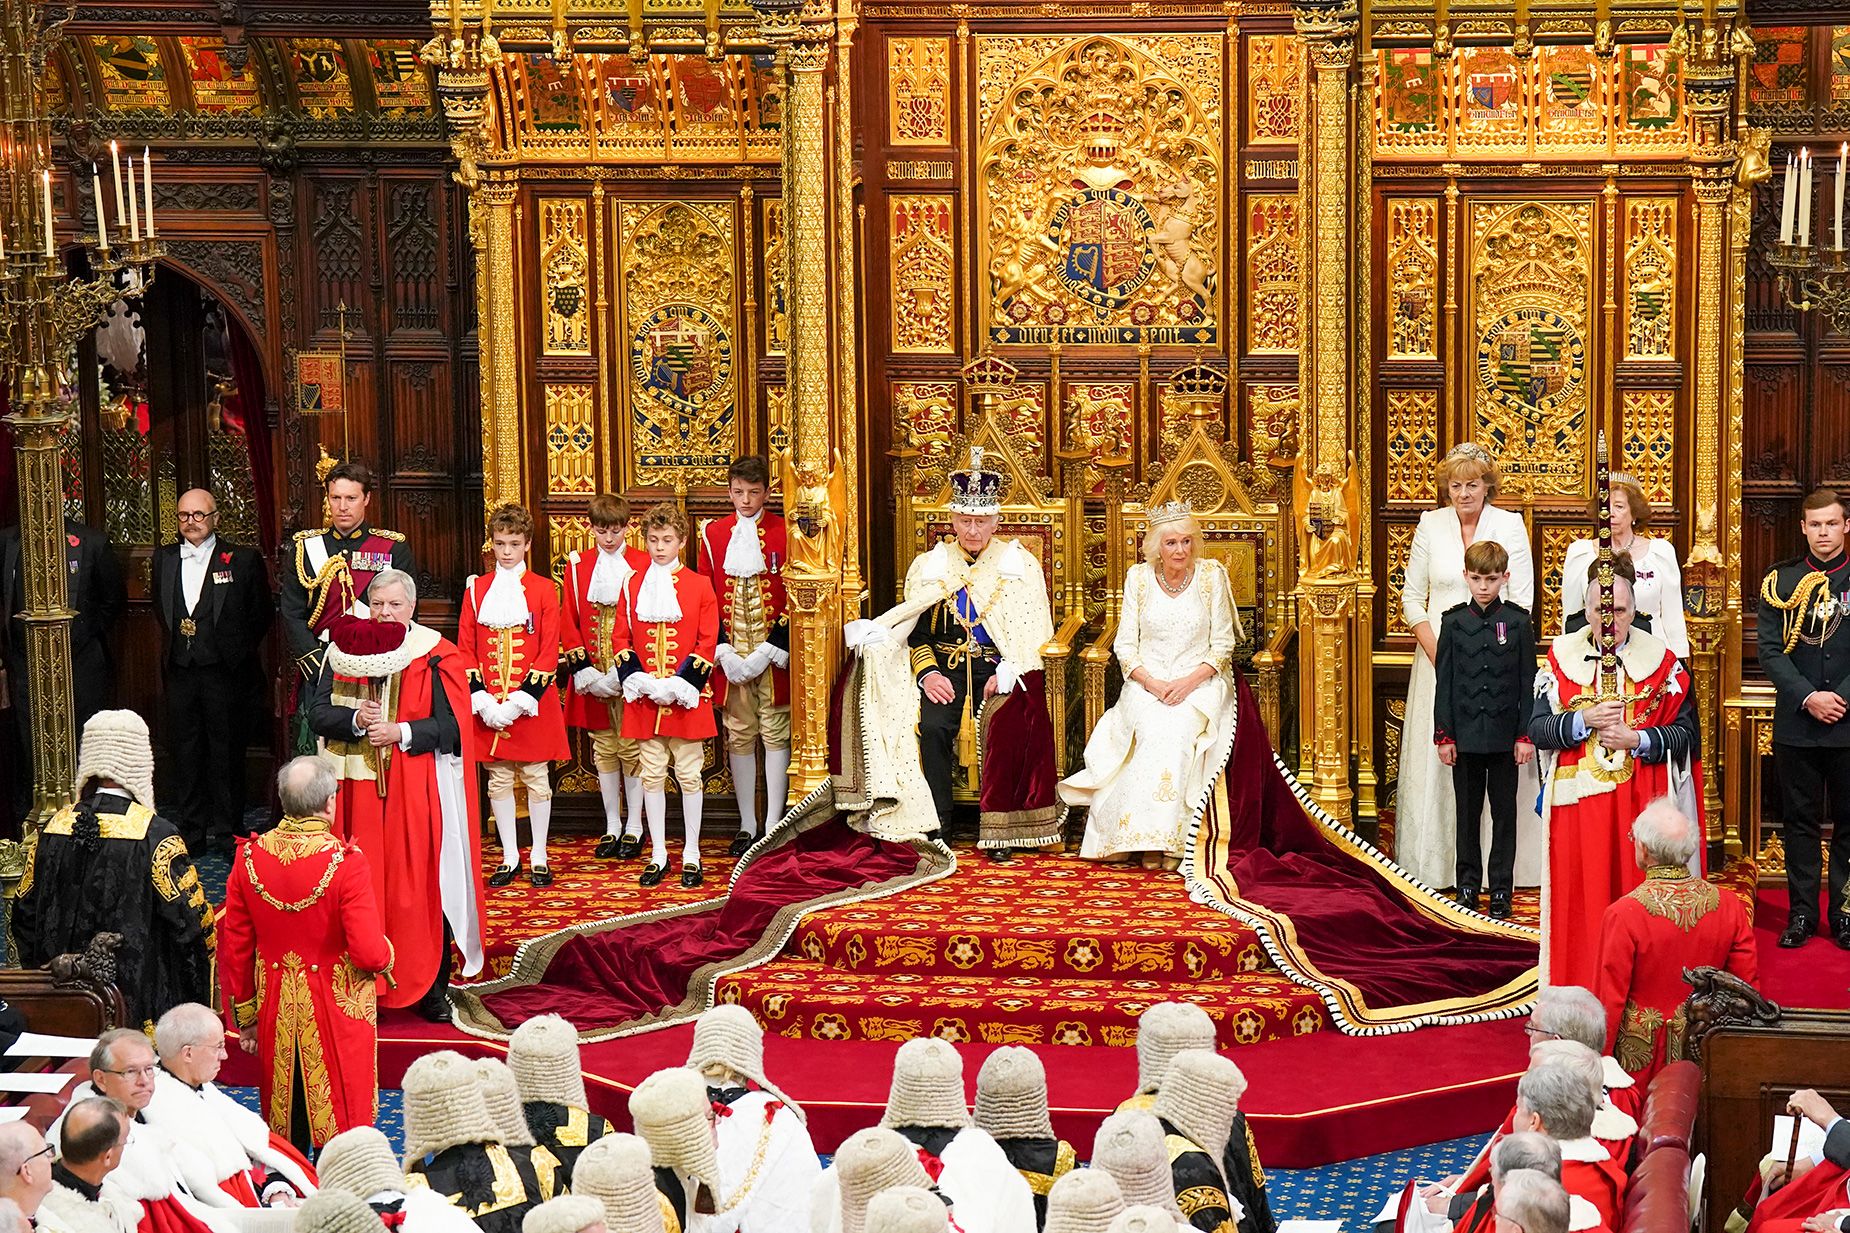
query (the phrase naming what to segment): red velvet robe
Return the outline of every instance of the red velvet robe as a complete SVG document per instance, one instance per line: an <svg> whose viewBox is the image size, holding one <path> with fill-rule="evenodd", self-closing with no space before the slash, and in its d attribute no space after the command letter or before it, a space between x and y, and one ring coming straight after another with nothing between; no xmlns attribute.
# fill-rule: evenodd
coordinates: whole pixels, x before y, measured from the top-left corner
<svg viewBox="0 0 1850 1233"><path fill-rule="evenodd" d="M1597 993L1606 1009L1610 1052L1640 1084L1646 1084L1665 1064L1685 1056L1685 969L1703 966L1720 967L1751 985L1757 984L1757 949L1746 913L1738 896L1679 869L1651 869L1645 883L1607 908L1601 928Z"/></svg>
<svg viewBox="0 0 1850 1233"><path fill-rule="evenodd" d="M709 520L700 531L696 570L711 581L718 601L721 624L720 640L730 643L742 657L752 648L739 648L728 625L734 587L754 586L761 587L766 640L771 642L781 626L781 647L788 650L788 602L781 571L787 560L787 528L784 518L767 510L758 517L756 529L767 572L751 579L736 579L724 572L724 564L732 536L738 525L737 514ZM772 674L774 704L782 707L791 703L788 668L774 664L768 669ZM715 704L723 706L728 682L723 673L717 675L713 684Z"/></svg>
<svg viewBox="0 0 1850 1233"><path fill-rule="evenodd" d="M1600 927L1605 908L1639 885L1644 878L1634 859L1629 827L1648 803L1671 792L1670 764L1602 751L1591 753L1592 739L1558 751L1544 773L1544 815L1549 841L1548 869L1543 891L1544 960L1547 984L1593 987L1597 982ZM1633 729L1669 728L1690 699L1690 674L1666 647L1636 632L1619 654L1625 669L1628 723ZM1546 675L1538 679L1538 690L1551 690L1549 700L1557 715L1576 710L1581 693L1590 692L1593 665L1584 662L1585 638L1566 634L1549 647ZM1693 790L1700 825L1701 770L1692 760ZM1648 667L1639 663L1643 648L1657 649L1660 658Z"/></svg>
<svg viewBox="0 0 1850 1233"><path fill-rule="evenodd" d="M220 926L219 972L227 1016L239 1032L258 1031L262 1101L271 1129L281 1135L289 1134L296 1074L299 1069L310 1134L317 1147L341 1131L373 1123L377 1109L377 1046L376 973L391 972L393 955L381 922L370 864L359 846L342 843L327 830L287 819L258 838L240 838L232 864Z"/></svg>
<svg viewBox="0 0 1850 1233"><path fill-rule="evenodd" d="M608 672L615 654L610 634L617 604L601 610L588 599L588 591L599 554L595 548L588 552L573 552L564 577L561 634L561 675L568 678L586 665ZM613 728L613 715L620 720L623 704L621 697L610 699L583 696L567 684L564 705L567 726L594 732ZM634 575L644 572L651 562L645 550L628 546L622 551Z"/></svg>
<svg viewBox="0 0 1850 1233"><path fill-rule="evenodd" d="M377 780L343 778L337 802L334 834L367 852L377 900L394 953L396 986L380 995L380 1003L391 1008L414 1005L431 987L443 955L444 918L472 910L474 938L457 937L465 961L463 975L473 975L481 966L481 923L485 915L480 856L479 794L471 783L461 789L466 845L462 867L467 873L472 904L445 902L439 878L444 819L437 754L410 755L393 746L385 765L383 793ZM439 637L429 651L414 656L400 673L396 709L389 718L405 721L432 715L432 689L441 685L460 734L462 766L476 763L465 657L455 645ZM438 678L433 678L429 659L439 658Z"/></svg>
<svg viewBox="0 0 1850 1233"><path fill-rule="evenodd" d="M717 726L712 706L708 704L719 625L718 605L708 578L677 564L673 578L682 617L677 623L660 623L637 620L633 615L647 570L634 575L628 584L625 603L619 606L612 638L619 660L629 665L624 674L637 670L658 678L682 675L701 692L703 703L692 708L660 705L645 696L624 704L621 736L642 740L662 736L701 740L716 736Z"/></svg>
<svg viewBox="0 0 1850 1233"><path fill-rule="evenodd" d="M1850 1205L1850 1170L1826 1161L1815 1166L1793 1182L1762 1198L1755 1206L1747 1227L1747 1233L1797 1233L1806 1218Z"/></svg>
<svg viewBox="0 0 1850 1233"><path fill-rule="evenodd" d="M467 661L471 690L485 690L498 704L522 689L535 697L537 714L517 717L510 726L497 732L472 714L465 721L473 727L476 756L481 762L510 761L521 763L561 761L570 757L563 710L554 684L560 661L561 617L557 589L551 580L527 569L520 578L530 619L524 628L496 629L479 624L479 608L496 576L491 572L471 580L459 616L457 645Z"/></svg>
<svg viewBox="0 0 1850 1233"><path fill-rule="evenodd" d="M1562 1144L1563 1154L1561 1183L1570 1195L1577 1195L1591 1203L1599 1212L1602 1226L1608 1230L1619 1228L1627 1178L1621 1166L1611 1159L1592 1161L1569 1159L1582 1147L1594 1145L1595 1140L1585 1139Z"/></svg>

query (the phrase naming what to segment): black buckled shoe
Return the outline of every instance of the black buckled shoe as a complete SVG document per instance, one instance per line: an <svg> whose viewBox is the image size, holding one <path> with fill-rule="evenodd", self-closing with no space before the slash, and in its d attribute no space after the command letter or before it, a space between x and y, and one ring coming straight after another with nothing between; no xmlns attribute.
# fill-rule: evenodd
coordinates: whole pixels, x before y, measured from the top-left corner
<svg viewBox="0 0 1850 1233"><path fill-rule="evenodd" d="M735 857L741 856L758 840L754 833L741 830L735 835L728 848L728 855Z"/></svg>
<svg viewBox="0 0 1850 1233"><path fill-rule="evenodd" d="M1469 890L1460 888L1454 895L1455 902L1460 906L1475 912L1481 910L1480 892L1476 890Z"/></svg>
<svg viewBox="0 0 1850 1233"><path fill-rule="evenodd" d="M1496 892L1491 895L1488 912L1491 917L1498 919L1509 919L1512 914L1512 895L1507 892Z"/></svg>
<svg viewBox="0 0 1850 1233"><path fill-rule="evenodd" d="M661 883L666 873L666 867L652 862L645 867L639 877L638 883L641 887L648 888L656 886Z"/></svg>
<svg viewBox="0 0 1850 1233"><path fill-rule="evenodd" d="M504 864L498 867L490 876L487 883L490 888L502 888L510 885L521 869L521 864L518 860L513 864Z"/></svg>
<svg viewBox="0 0 1850 1233"><path fill-rule="evenodd" d="M594 850L594 857L598 859L614 859L620 855L621 839L617 835L606 834L600 838Z"/></svg>
<svg viewBox="0 0 1850 1233"><path fill-rule="evenodd" d="M1013 863L1014 859L1013 850L1008 848L990 848L982 850L990 863L998 865L1008 865Z"/></svg>
<svg viewBox="0 0 1850 1233"><path fill-rule="evenodd" d="M626 835L618 841L615 851L617 859L622 860L633 859L641 855L642 841L640 835Z"/></svg>
<svg viewBox="0 0 1850 1233"><path fill-rule="evenodd" d="M528 878L530 886L537 888L549 887L554 882L553 874L548 865L534 865L529 871Z"/></svg>
<svg viewBox="0 0 1850 1233"><path fill-rule="evenodd" d="M704 884L704 873L702 867L697 864L684 864L680 878L681 885L685 888L697 888Z"/></svg>
<svg viewBox="0 0 1850 1233"><path fill-rule="evenodd" d="M431 1023L444 1024L452 1022L453 1016L451 1005L446 992L428 995L417 1003L414 1008L416 1014L421 1018Z"/></svg>
<svg viewBox="0 0 1850 1233"><path fill-rule="evenodd" d="M1833 934L1836 945L1845 950L1850 950L1850 918L1842 918L1835 923Z"/></svg>
<svg viewBox="0 0 1850 1233"><path fill-rule="evenodd" d="M1793 918L1778 939L1778 946L1787 949L1795 949L1801 947L1815 935L1816 928L1813 922L1804 918Z"/></svg>

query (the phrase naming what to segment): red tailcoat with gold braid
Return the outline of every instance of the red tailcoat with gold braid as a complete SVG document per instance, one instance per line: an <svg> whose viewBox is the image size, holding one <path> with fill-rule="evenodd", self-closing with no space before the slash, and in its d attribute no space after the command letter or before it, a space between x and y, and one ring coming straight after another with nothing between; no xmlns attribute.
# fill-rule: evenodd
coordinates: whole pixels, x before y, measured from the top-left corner
<svg viewBox="0 0 1850 1233"><path fill-rule="evenodd" d="M636 620L634 611L647 570L631 577L613 634L622 680L639 671L658 678L680 676L701 694L702 704L689 708L674 705L662 706L646 696L625 703L620 736L643 740L658 736L702 740L716 736L717 728L709 686L714 674L713 658L718 642L719 616L717 599L708 578L677 563L673 579L682 619L674 623Z"/></svg>
<svg viewBox="0 0 1850 1233"><path fill-rule="evenodd" d="M1665 1065L1689 1056L1685 1002L1690 988L1683 977L1684 970L1706 966L1720 968L1751 985L1757 985L1757 950L1749 920L1739 897L1677 866L1649 869L1644 883L1607 909L1601 930L1599 979L1595 989L1606 1009L1611 1054L1643 1085Z"/></svg>
<svg viewBox="0 0 1850 1233"><path fill-rule="evenodd" d="M345 1129L372 1124L376 1114L377 1080L376 974L392 969L392 950L384 931L367 856L355 845L338 840L321 818L286 818L267 834L239 839L230 870L220 928L219 975L227 1014L240 1033L257 1032L263 1106L273 1132L288 1135L298 1074L311 1135L317 1147Z"/></svg>
<svg viewBox="0 0 1850 1233"><path fill-rule="evenodd" d="M595 548L588 552L572 552L564 579L564 595L561 628L561 676L568 679L587 665L605 673L613 666L615 651L612 637L618 604L602 605L590 602L588 591L600 554ZM564 701L566 723L570 727L593 731L609 730L613 726L613 716L620 718L624 702L620 696L612 699L584 696L568 686ZM622 549L634 577L646 571L650 562L646 551L631 546Z"/></svg>
<svg viewBox="0 0 1850 1233"><path fill-rule="evenodd" d="M1598 655L1591 630L1584 629L1555 638L1536 681L1537 699L1528 735L1543 755L1543 817L1548 837L1548 866L1543 888L1544 971L1547 983L1593 987L1597 981L1600 926L1606 908L1644 880L1634 858L1630 827L1647 803L1671 794L1700 826L1702 796L1695 711L1690 674L1659 638L1635 628L1618 651L1618 692L1625 698L1627 725L1641 733L1649 748L1613 751L1601 747L1593 737L1576 742L1571 735L1578 715L1595 701Z"/></svg>
<svg viewBox="0 0 1850 1233"><path fill-rule="evenodd" d="M771 667L774 705L790 705L788 664L789 632L788 604L781 571L787 559L786 524L783 518L765 509L757 518L755 527L766 570L755 577L736 578L726 573L724 567L731 540L740 525L736 515L708 520L700 530L696 569L712 582L719 605L722 641L728 643L741 658L767 643L780 653ZM715 702L723 706L728 679L720 672L713 682Z"/></svg>
<svg viewBox="0 0 1850 1233"><path fill-rule="evenodd" d="M519 576L529 617L524 625L498 629L482 624L477 614L496 576L493 572L474 578L468 586L459 616L457 645L465 657L472 694L485 691L499 704L518 691L533 697L538 713L518 716L506 729L495 731L473 715L475 757L481 762L508 761L523 763L562 760L570 756L563 712L555 684L560 657L561 619L557 588L550 578L539 576L530 567Z"/></svg>

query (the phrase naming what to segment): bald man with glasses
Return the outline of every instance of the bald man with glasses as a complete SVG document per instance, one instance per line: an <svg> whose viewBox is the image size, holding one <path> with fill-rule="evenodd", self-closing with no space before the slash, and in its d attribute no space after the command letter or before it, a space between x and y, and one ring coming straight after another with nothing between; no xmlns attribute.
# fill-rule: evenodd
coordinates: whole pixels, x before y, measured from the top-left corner
<svg viewBox="0 0 1850 1233"><path fill-rule="evenodd" d="M152 567L152 603L164 633L163 670L166 716L163 742L171 760L176 822L191 851L229 851L233 836L249 833L243 819L245 799L244 765L248 734L264 722L250 700L266 696L258 655L275 613L265 560L257 550L230 542L218 534L218 504L209 490L193 489L181 494L175 511L180 540L156 549Z"/></svg>

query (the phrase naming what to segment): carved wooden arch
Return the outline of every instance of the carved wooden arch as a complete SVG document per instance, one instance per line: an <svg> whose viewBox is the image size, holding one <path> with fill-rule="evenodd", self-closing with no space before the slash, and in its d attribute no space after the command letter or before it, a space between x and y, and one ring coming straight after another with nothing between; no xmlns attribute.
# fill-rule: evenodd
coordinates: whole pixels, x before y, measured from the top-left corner
<svg viewBox="0 0 1850 1233"><path fill-rule="evenodd" d="M253 351L257 354L265 387L265 401L282 405L285 400L285 387L271 343L271 336L266 320L253 317L253 309L265 311L261 301L267 298L272 280L266 242L254 236L248 241L258 246L261 265L256 293L260 303L255 306L248 302L248 296L218 277L203 271L197 264L175 257L171 242L168 253L157 262L158 267L169 269L181 274L210 295L237 323L251 341ZM213 247L222 248L222 242L214 242Z"/></svg>

